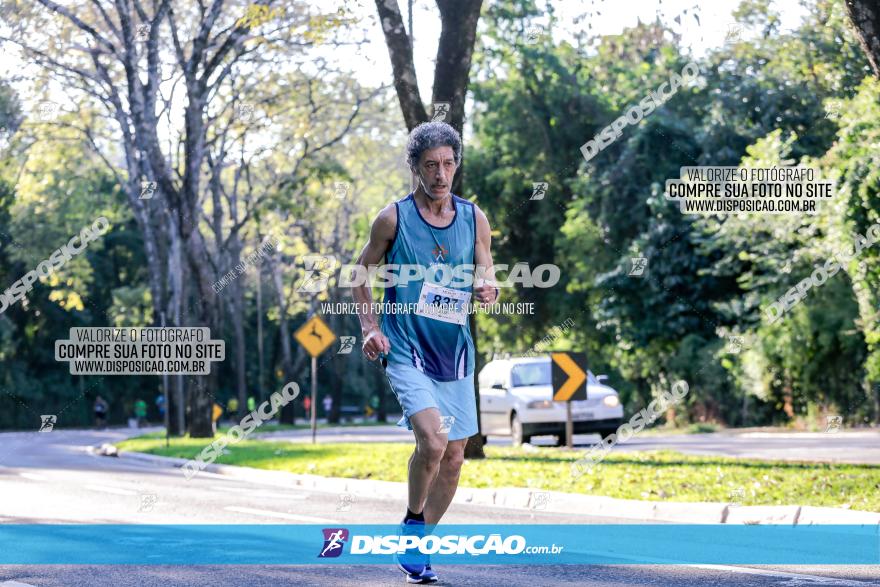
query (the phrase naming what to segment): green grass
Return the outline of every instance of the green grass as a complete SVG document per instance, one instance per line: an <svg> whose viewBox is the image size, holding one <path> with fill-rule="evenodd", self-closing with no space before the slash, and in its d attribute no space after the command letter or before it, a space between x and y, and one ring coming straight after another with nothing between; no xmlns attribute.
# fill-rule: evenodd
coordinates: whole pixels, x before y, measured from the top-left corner
<svg viewBox="0 0 880 587"><path fill-rule="evenodd" d="M687 427L684 431L689 434L714 433L720 431L720 427L716 424L712 423L694 423Z"/></svg>
<svg viewBox="0 0 880 587"><path fill-rule="evenodd" d="M260 434L283 431L296 430L311 430L310 423L297 424L293 425L289 424L280 424L273 423L269 424L261 424L254 434ZM317 429L341 427L344 428L348 427L379 426L387 426L396 424L396 420L389 422L378 422L374 420L359 423L351 422L331 424L320 422L317 423ZM219 433L225 433L233 425L226 423L221 425L217 428Z"/></svg>
<svg viewBox="0 0 880 587"><path fill-rule="evenodd" d="M734 490L743 489L742 505L814 505L880 512L880 466L749 460L709 456L691 456L669 451L612 454L596 467L593 473L572 479L571 464L586 451L574 451L488 446L486 450L487 460L467 460L462 470L460 486L481 488L512 486L641 500L730 502ZM406 463L412 451L412 445L400 443L322 444L317 445L248 440L227 448L229 453L215 462L326 476L406 482ZM174 439L166 450L162 434L158 433L127 440L117 445L120 449L193 459L208 443L206 439Z"/></svg>

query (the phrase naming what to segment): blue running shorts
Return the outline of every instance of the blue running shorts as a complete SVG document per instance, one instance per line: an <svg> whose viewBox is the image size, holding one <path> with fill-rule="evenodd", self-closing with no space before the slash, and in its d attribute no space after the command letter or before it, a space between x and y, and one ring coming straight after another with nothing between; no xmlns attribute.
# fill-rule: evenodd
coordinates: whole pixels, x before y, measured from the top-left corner
<svg viewBox="0 0 880 587"><path fill-rule="evenodd" d="M389 362L384 371L403 411L403 417L396 425L412 430L409 418L414 414L428 408L438 408L441 418L446 417L440 424L448 429L448 440L460 440L476 434L478 430L473 373L462 379L445 382L435 381L411 365Z"/></svg>

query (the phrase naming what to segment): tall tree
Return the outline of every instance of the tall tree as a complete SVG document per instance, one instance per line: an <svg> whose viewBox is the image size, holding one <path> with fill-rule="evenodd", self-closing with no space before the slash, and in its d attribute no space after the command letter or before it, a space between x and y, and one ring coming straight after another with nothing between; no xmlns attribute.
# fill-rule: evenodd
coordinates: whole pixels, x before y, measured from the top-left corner
<svg viewBox="0 0 880 587"><path fill-rule="evenodd" d="M232 101L221 102L233 73L240 69L248 70L253 77L282 63L296 61L296 53L312 43L297 36L307 20L315 29L323 25L308 14L305 6L272 9L269 2L254 4L214 0L210 3L180 4L160 0L145 8L140 2L116 2L111 6L98 2L72 9L49 0L38 0L49 12L22 14L21 21L30 24L29 34L6 40L20 44L28 56L53 74L64 86L97 102L117 125L118 143L93 141L94 145L117 146L124 153L125 177L119 176L143 236L150 269L155 324L169 303L176 311L166 312L170 325L204 325L219 330L220 302L212 287L218 276L218 267L200 226L207 189L205 178L214 126ZM193 436L212 436L211 411L217 389L216 370L209 375L191 378L189 433ZM57 40L48 36L43 25L54 17L65 32ZM140 199L143 181L156 182L153 200ZM168 129L177 142L164 140L160 118L168 116ZM179 83L185 98L182 106L174 103L173 94ZM182 121L171 118L182 110ZM106 160L116 159L111 152Z"/></svg>
<svg viewBox="0 0 880 587"><path fill-rule="evenodd" d="M880 2L876 0L846 0L845 4L847 12L855 29L856 34L876 77L880 78Z"/></svg>
<svg viewBox="0 0 880 587"><path fill-rule="evenodd" d="M470 74L471 64L482 0L435 0L440 14L441 28L435 65L432 98L433 103L449 103L449 111L444 120L463 135L464 110ZM430 119L421 98L413 58L413 30L407 32L396 0L376 0L376 6L385 38L393 71L394 83L400 105L408 130ZM469 439L465 452L466 458L484 458L481 430ZM452 191L460 193L463 173L461 165L452 184ZM474 335L475 351L477 343L475 317L471 313L468 325ZM475 390L479 426L479 388L475 376ZM474 370L479 371L479 353L475 353L478 360Z"/></svg>

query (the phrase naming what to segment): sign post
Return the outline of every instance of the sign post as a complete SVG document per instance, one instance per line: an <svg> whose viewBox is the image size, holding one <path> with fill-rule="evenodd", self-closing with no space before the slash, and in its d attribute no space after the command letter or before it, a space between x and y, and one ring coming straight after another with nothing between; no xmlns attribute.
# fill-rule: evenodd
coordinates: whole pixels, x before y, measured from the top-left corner
<svg viewBox="0 0 880 587"><path fill-rule="evenodd" d="M310 419L312 435L312 443L316 444L316 428L317 384L317 357L336 340L336 336L323 320L319 316L315 315L304 323L295 333L294 337L311 356L311 386Z"/></svg>
<svg viewBox="0 0 880 587"><path fill-rule="evenodd" d="M587 375L586 354L582 352L551 352L553 400L566 402L566 444L568 448L573 448L573 424L571 406L571 401L587 399Z"/></svg>

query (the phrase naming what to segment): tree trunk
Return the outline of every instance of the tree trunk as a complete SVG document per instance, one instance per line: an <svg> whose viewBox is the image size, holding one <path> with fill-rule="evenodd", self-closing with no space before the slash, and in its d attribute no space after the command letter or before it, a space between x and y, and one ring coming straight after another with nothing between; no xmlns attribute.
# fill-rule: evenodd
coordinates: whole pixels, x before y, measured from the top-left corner
<svg viewBox="0 0 880 587"><path fill-rule="evenodd" d="M284 385L294 380L293 357L291 346L291 334L287 314L287 303L284 295L283 282L279 262L269 255L268 262L273 280L277 297L279 309L279 338L282 354L282 370L285 378ZM289 403L282 408L279 418L281 423L295 424L295 403Z"/></svg>
<svg viewBox="0 0 880 587"><path fill-rule="evenodd" d="M477 434L471 436L466 444L464 455L466 459L480 459L485 458L484 446L482 432L480 409L480 405L479 384L477 376L483 365L483 361L478 349L478 341L476 335L476 325L475 314L471 313L469 317L469 327L473 335L474 342L475 370L474 375L475 397L478 428Z"/></svg>
<svg viewBox="0 0 880 587"><path fill-rule="evenodd" d="M862 48L866 55L875 76L880 78L880 4L875 0L846 0L845 4L847 12L856 32L857 37Z"/></svg>
<svg viewBox="0 0 880 587"><path fill-rule="evenodd" d="M183 305L186 293L184 274L185 268L183 263L180 239L173 216L168 213L168 223L169 229L167 233L170 241L167 259L168 270L167 274L170 293L166 314L171 317L170 326L181 326L183 322ZM173 388L169 398L170 404L167 408L169 412L171 425L171 434L182 435L186 432L186 400L184 375L175 375L172 381Z"/></svg>
<svg viewBox="0 0 880 587"><path fill-rule="evenodd" d="M257 342L258 364L258 375L256 399L258 403L262 403L265 397L264 380L264 352L263 329L262 296L262 259L257 270L257 280L256 284L257 288L256 294L257 306Z"/></svg>
<svg viewBox="0 0 880 587"><path fill-rule="evenodd" d="M444 120L462 134L465 105L472 57L482 0L437 0L441 23L441 31L437 52L432 95L433 102L448 102L450 106L448 118ZM396 0L375 0L390 58L396 91L406 125L409 131L429 119L421 99L414 67L412 45L404 25ZM479 412L479 392L476 374L480 370L479 354L475 352L476 357L474 382L478 419L478 432L468 440L465 452L467 458L484 458ZM453 193L461 193L463 163L453 180L452 189ZM477 342L475 322L472 314L469 321L476 349Z"/></svg>

